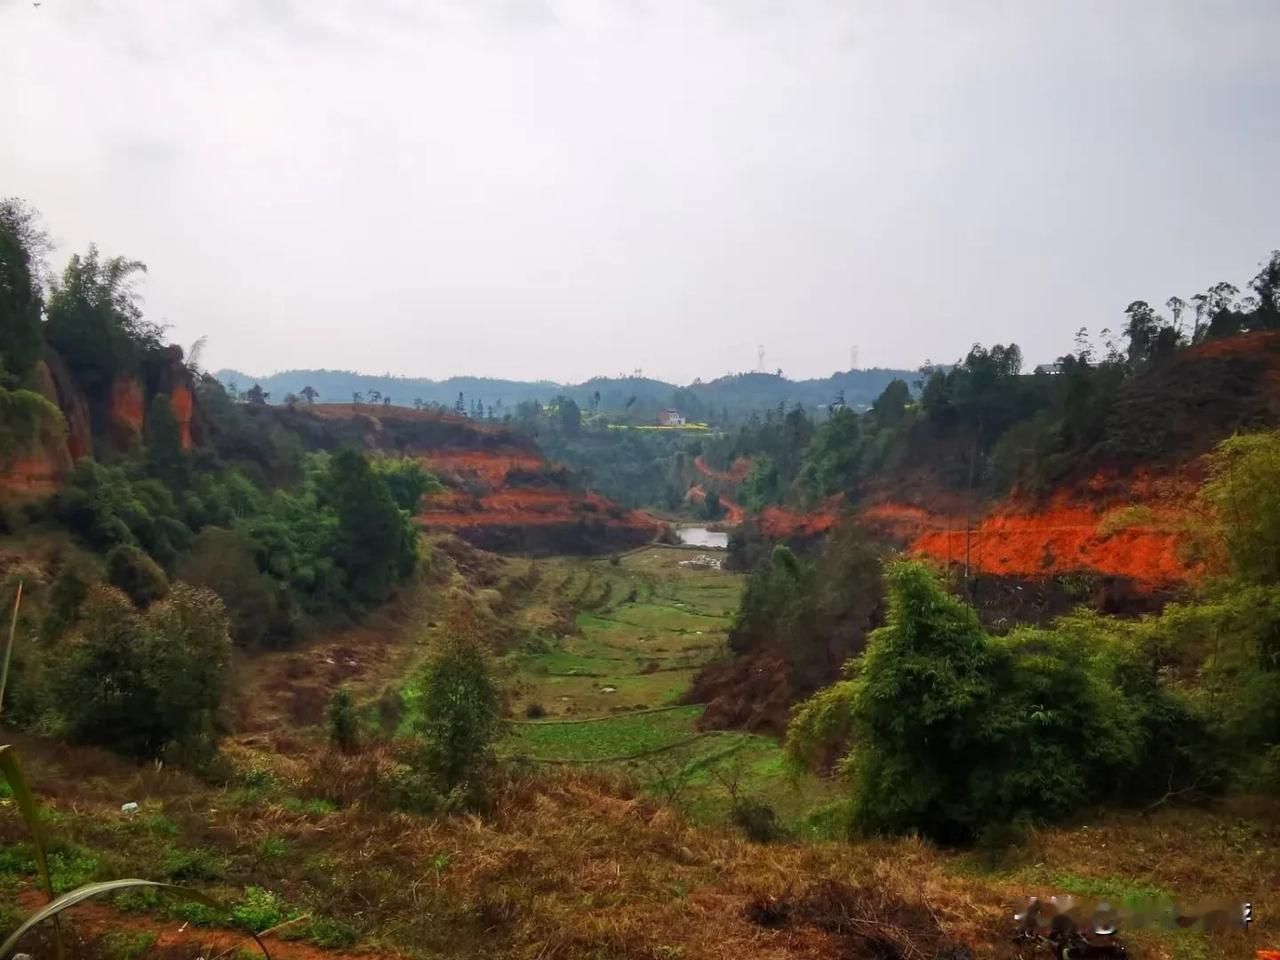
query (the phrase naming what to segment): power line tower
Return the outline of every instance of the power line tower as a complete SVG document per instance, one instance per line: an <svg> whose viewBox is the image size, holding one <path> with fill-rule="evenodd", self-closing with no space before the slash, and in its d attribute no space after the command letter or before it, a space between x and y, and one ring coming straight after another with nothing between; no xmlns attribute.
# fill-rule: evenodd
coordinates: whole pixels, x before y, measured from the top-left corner
<svg viewBox="0 0 1280 960"><path fill-rule="evenodd" d="M851 347L850 358L850 371L858 369L858 354L859 352L856 344Z"/></svg>
<svg viewBox="0 0 1280 960"><path fill-rule="evenodd" d="M757 353L758 357L756 372L761 373L766 372L765 367L765 349L764 345L759 345Z"/></svg>

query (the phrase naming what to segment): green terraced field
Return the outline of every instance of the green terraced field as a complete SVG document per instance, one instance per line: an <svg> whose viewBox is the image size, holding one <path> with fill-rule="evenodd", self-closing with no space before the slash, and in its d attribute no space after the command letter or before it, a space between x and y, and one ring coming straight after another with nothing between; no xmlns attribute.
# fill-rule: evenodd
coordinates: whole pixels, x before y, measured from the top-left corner
<svg viewBox="0 0 1280 960"><path fill-rule="evenodd" d="M598 761L627 756L668 747L687 740L694 735L693 724L703 709L698 705L583 721L539 721L514 724L512 733L504 747L515 755L551 760Z"/></svg>
<svg viewBox="0 0 1280 960"><path fill-rule="evenodd" d="M499 751L504 755L537 761L581 764L623 770L656 792L680 803L692 817L722 823L730 808L730 788L771 805L785 822L801 829L809 812L840 797L840 786L806 776L797 781L784 769L781 745L773 738L734 731L701 732L695 727L703 708L697 705L661 709L679 702L700 666L724 652L728 629L742 590L742 576L678 566L691 552L657 547L631 554L618 563L564 559L548 560L540 600L545 607L569 605L576 630L550 639L544 636L534 648L512 651L506 658L514 718ZM531 704L545 719L524 720Z"/></svg>

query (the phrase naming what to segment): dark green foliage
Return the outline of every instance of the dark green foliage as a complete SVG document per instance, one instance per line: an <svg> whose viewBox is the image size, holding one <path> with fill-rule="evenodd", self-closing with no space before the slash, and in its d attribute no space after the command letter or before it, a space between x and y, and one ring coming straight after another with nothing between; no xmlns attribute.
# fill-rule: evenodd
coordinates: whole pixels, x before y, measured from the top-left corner
<svg viewBox="0 0 1280 960"><path fill-rule="evenodd" d="M296 495L280 491L275 492L266 503L261 513L246 519L236 526L251 539L258 568L293 591L304 608L312 613L327 613L342 609L347 603L346 580L337 560L334 548L337 538L338 521L334 509L322 505L313 489L308 488Z"/></svg>
<svg viewBox="0 0 1280 960"><path fill-rule="evenodd" d="M47 245L47 240L37 224L35 213L19 199L0 199L0 386L7 386L3 378L10 377L19 382L31 371L41 354L41 315L42 301L39 280L40 257Z"/></svg>
<svg viewBox="0 0 1280 960"><path fill-rule="evenodd" d="M253 542L242 532L211 527L202 531L192 543L189 551L178 564L177 575L184 582L209 588L222 597L230 620L232 638L238 646L260 648L279 648L289 645L294 637L297 617L292 593L287 588L259 570L255 558Z"/></svg>
<svg viewBox="0 0 1280 960"><path fill-rule="evenodd" d="M86 391L95 396L101 396L117 376L137 373L145 356L161 349L160 328L144 320L132 286L135 276L146 271L145 264L119 257L102 260L92 244L85 256L73 255L49 299L44 333L46 341L60 353Z"/></svg>
<svg viewBox="0 0 1280 960"><path fill-rule="evenodd" d="M190 480L190 461L182 446L180 428L174 416L170 397L158 392L152 402L146 421L146 454L149 470L155 476L161 479L172 489L183 489Z"/></svg>
<svg viewBox="0 0 1280 960"><path fill-rule="evenodd" d="M74 561L63 565L55 577L50 587L48 604L41 627L42 636L51 640L57 640L77 621L80 608L87 595L89 587L97 578L80 563Z"/></svg>
<svg viewBox="0 0 1280 960"><path fill-rule="evenodd" d="M56 707L72 739L103 745L139 757L173 756L188 761L206 756L217 740L216 712L225 686L229 664L230 643L227 619L220 600L209 591L177 584L166 601L154 604L144 613L137 612L122 594L100 586L92 588L83 608L80 627L56 665L53 689Z"/></svg>
<svg viewBox="0 0 1280 960"><path fill-rule="evenodd" d="M579 433L581 422L581 412L576 402L568 397L561 396L556 398L555 402L560 428L566 437L575 437Z"/></svg>
<svg viewBox="0 0 1280 960"><path fill-rule="evenodd" d="M424 759L426 769L446 792L468 785L474 787L489 759L492 744L498 732L499 716L499 693L482 633L484 620L470 598L459 596L455 600L439 646L433 651L419 679L421 693L420 710L415 726L425 743Z"/></svg>
<svg viewBox="0 0 1280 960"><path fill-rule="evenodd" d="M761 646L776 636L780 638L789 637L803 601L807 577L793 551L785 545L778 545L773 548L770 560L752 571L740 605L735 612L729 635L729 647L737 653L743 653Z"/></svg>
<svg viewBox="0 0 1280 960"><path fill-rule="evenodd" d="M303 480L303 448L298 436L283 426L276 418L262 415L267 412L253 405L235 403L221 384L205 374L196 381L196 401L205 424L208 447L221 463L234 467L261 485L293 485Z"/></svg>
<svg viewBox="0 0 1280 960"><path fill-rule="evenodd" d="M0 468L8 467L17 457L43 442L49 446L62 439L65 431L64 418L56 406L34 391L18 389L10 390L0 384Z"/></svg>
<svg viewBox="0 0 1280 960"><path fill-rule="evenodd" d="M402 510L412 514L417 513L424 495L440 491L444 489L437 479L425 470L419 460L407 458L380 458L372 462L373 471L386 483L397 506Z"/></svg>
<svg viewBox="0 0 1280 960"><path fill-rule="evenodd" d="M170 564L191 538L190 530L179 518L179 511L169 489L160 480L134 477L123 467L108 467L91 460L82 460L50 503L56 519L95 548L104 551L118 544L142 545L161 564Z"/></svg>
<svg viewBox="0 0 1280 960"><path fill-rule="evenodd" d="M1203 780L1204 729L1187 706L1157 683L1143 646L1098 626L1099 618L1067 621L1052 630L1019 629L997 640L984 633L972 608L948 594L922 565L898 561L887 572L889 607L886 625L872 633L865 655L850 664L849 678L816 695L796 712L788 737L788 751L805 762L820 756L833 740L847 740L851 748L843 764L854 785L853 823L865 833L921 832L944 841L967 841L989 823L1059 819L1091 801L1141 799Z"/></svg>
<svg viewBox="0 0 1280 960"><path fill-rule="evenodd" d="M339 687L332 695L327 710L327 719L330 742L343 752L350 752L356 747L358 738L358 722L350 690L345 687Z"/></svg>
<svg viewBox="0 0 1280 960"><path fill-rule="evenodd" d="M679 508L694 476L683 450L684 441L677 433L610 428L598 419L589 421L572 437L563 432L558 420L534 416L520 425L523 430L533 436L548 459L565 463L580 475L585 485L618 503L629 507L654 506L674 510Z"/></svg>
<svg viewBox="0 0 1280 960"><path fill-rule="evenodd" d="M1013 425L1001 437L992 450L989 463L989 474L997 489L1007 490L1017 487L1028 493L1045 494L1055 481L1063 476L1071 464L1071 458L1062 448L1060 437L1047 416L1041 414Z"/></svg>
<svg viewBox="0 0 1280 960"><path fill-rule="evenodd" d="M896 378L888 384L872 406L872 410L877 420L885 425L891 425L900 421L905 414L907 406L911 400L910 389L905 381Z"/></svg>
<svg viewBox="0 0 1280 960"><path fill-rule="evenodd" d="M719 494L714 489L706 492L700 513L705 520L718 520L723 517L725 512L720 500Z"/></svg>
<svg viewBox="0 0 1280 960"><path fill-rule="evenodd" d="M801 558L784 546L775 546L770 559L752 570L729 632L729 646L736 653L776 652L788 663L790 681L794 689L805 694L834 679L844 661L862 649L868 632L875 624L881 603L880 553L866 532L853 522L839 525L817 556Z"/></svg>
<svg viewBox="0 0 1280 960"><path fill-rule="evenodd" d="M357 452L345 449L331 459L324 495L337 513L337 525L333 556L336 563L346 576L348 589L357 601L372 604L386 599L396 582L411 573L417 561L417 534L412 519L405 516L397 505L385 481L372 470L367 460Z"/></svg>
<svg viewBox="0 0 1280 960"><path fill-rule="evenodd" d="M1237 575L1250 583L1280 585L1280 432L1266 432L1232 437L1222 443L1209 459L1209 476L1204 488L1205 498L1217 516L1218 527Z"/></svg>
<svg viewBox="0 0 1280 960"><path fill-rule="evenodd" d="M734 800L730 813L730 818L733 824L743 831L748 839L757 843L770 843L782 839L785 833L775 810L765 802L749 797Z"/></svg>
<svg viewBox="0 0 1280 960"><path fill-rule="evenodd" d="M141 549L132 545L121 543L111 548L106 555L108 578L111 583L125 593L136 606L145 607L156 601L164 598L169 593L169 584L163 570Z"/></svg>

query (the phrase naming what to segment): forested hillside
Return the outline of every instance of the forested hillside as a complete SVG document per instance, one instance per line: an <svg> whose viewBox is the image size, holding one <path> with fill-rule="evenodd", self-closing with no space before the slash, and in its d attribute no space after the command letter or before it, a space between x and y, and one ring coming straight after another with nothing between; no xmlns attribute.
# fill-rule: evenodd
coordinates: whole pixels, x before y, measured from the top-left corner
<svg viewBox="0 0 1280 960"><path fill-rule="evenodd" d="M269 402L282 403L290 396L303 397L308 389L315 391L315 401L322 403L380 402L385 399L402 406L436 406L487 419L502 419L517 415L519 405L548 405L561 396L571 398L581 409L627 422L652 423L662 408L678 408L689 420L727 424L742 421L751 414L786 404L813 410L824 408L841 396L849 406L866 407L895 377L910 377L909 371L872 369L840 372L826 378L794 381L776 373L743 373L682 386L642 377L597 377L580 384L559 384L549 381L514 381L475 377L452 377L441 381L328 370L289 370L258 378L233 370L219 370L214 376L232 391L250 391L255 385L267 392Z"/></svg>

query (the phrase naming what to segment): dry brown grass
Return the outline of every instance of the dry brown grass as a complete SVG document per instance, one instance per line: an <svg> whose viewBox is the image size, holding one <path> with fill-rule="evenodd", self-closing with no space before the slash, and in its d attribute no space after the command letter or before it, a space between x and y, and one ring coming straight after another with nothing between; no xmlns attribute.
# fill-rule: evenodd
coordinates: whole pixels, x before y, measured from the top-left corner
<svg viewBox="0 0 1280 960"><path fill-rule="evenodd" d="M1205 939L1146 934L1126 937L1134 957L1249 957L1277 932L1265 906L1280 886L1275 804L1241 802L1219 810L1162 809L1149 816L1113 814L1087 825L1041 832L999 869L984 868L980 855L948 853L920 840L755 845L727 832L692 827L670 808L637 794L620 779L566 770L534 776L508 771L494 788L492 806L482 815L423 816L390 810L384 793L402 771L403 755L386 745L344 757L300 736L281 740L242 738L230 752L235 767L273 773L271 788L214 790L181 773L134 766L98 752L21 741L39 791L56 810L59 835L93 850L110 850L112 867L153 876L162 851L155 839L108 829L125 797L173 820L179 834L164 843L215 850L227 859L226 875L209 888L231 899L246 885L266 886L296 905L354 924L363 936L358 949L423 957L598 958L914 958L958 956L960 947L984 957L1015 957L1010 903L1021 895L1101 889L1163 888L1185 903L1201 896L1249 896L1260 906L1257 931ZM287 798L322 795L345 804L337 812L308 811ZM1 811L0 837L16 840L8 811ZM261 853L268 841L283 844L287 854L268 858Z"/></svg>

